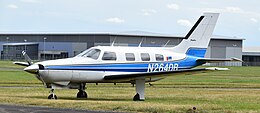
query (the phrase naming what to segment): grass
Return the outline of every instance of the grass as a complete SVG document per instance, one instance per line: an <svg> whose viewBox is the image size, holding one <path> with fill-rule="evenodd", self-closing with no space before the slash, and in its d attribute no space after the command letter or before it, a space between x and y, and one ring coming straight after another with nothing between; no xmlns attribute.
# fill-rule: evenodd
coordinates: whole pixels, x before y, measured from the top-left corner
<svg viewBox="0 0 260 113"><path fill-rule="evenodd" d="M34 75L27 73L24 72L23 69L25 67L16 65L11 61L0 61L0 86L34 86L36 85L41 86L41 85L40 81L37 80L34 76Z"/></svg>
<svg viewBox="0 0 260 113"><path fill-rule="evenodd" d="M22 69L22 67L20 66L15 65L14 66L13 61L4 61L0 60L0 68L10 68L8 69L12 68L11 69L13 68L18 69Z"/></svg>
<svg viewBox="0 0 260 113"><path fill-rule="evenodd" d="M191 112L192 107L196 107L198 112L206 113L210 112L219 113L226 112L230 113L237 112L260 112L260 67L229 67L231 71L219 71L208 73L204 73L192 75L187 75L171 76L157 82L152 83L153 86L146 85L146 100L143 102L135 102L131 100L135 93L135 88L128 84L117 84L116 86L112 84L101 84L97 85L93 84L87 84L87 90L89 97L87 100L75 98L77 90L71 90L67 89L61 90L56 90L55 92L58 97L58 100L48 100L47 98L49 90L42 87L41 83L32 75L26 73L21 70L0 70L0 86L7 86L0 88L0 103L5 104L32 105L65 108L74 108L79 109L100 110L117 111L130 112ZM3 63L7 64L4 66L13 65L5 61L0 61L0 69ZM35 87L19 87L21 86L37 86ZM15 66L11 68L20 68Z"/></svg>

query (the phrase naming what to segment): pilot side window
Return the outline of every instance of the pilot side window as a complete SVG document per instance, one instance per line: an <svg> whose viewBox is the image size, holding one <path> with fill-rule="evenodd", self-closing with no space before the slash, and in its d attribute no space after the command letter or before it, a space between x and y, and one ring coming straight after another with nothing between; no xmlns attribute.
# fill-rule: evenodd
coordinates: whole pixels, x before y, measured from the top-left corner
<svg viewBox="0 0 260 113"><path fill-rule="evenodd" d="M164 59L163 55L159 54L155 54L156 60L157 61L164 61Z"/></svg>
<svg viewBox="0 0 260 113"><path fill-rule="evenodd" d="M150 61L150 55L147 53L141 53L141 60L144 61Z"/></svg>
<svg viewBox="0 0 260 113"><path fill-rule="evenodd" d="M102 59L103 60L116 60L116 53L114 52L104 52Z"/></svg>
<svg viewBox="0 0 260 113"><path fill-rule="evenodd" d="M93 49L87 52L83 55L81 56L86 57L88 57L94 59L98 59L98 58L100 54L100 50L98 49Z"/></svg>
<svg viewBox="0 0 260 113"><path fill-rule="evenodd" d="M135 61L135 58L134 53L125 53L126 59L128 61Z"/></svg>

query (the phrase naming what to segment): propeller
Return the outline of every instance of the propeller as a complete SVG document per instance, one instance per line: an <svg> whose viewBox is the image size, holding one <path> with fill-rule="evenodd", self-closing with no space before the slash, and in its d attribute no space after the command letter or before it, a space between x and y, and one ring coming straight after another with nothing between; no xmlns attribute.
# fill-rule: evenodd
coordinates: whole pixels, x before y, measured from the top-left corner
<svg viewBox="0 0 260 113"><path fill-rule="evenodd" d="M33 64L32 60L30 58L26 53L25 51L22 51L22 55L26 58L25 59L29 65L29 66Z"/></svg>
<svg viewBox="0 0 260 113"><path fill-rule="evenodd" d="M18 65L22 66L26 66L27 67L33 64L32 60L30 58L26 53L25 51L22 51L22 54L25 58L26 62L14 62L12 63Z"/></svg>
<svg viewBox="0 0 260 113"><path fill-rule="evenodd" d="M44 83L42 84L46 84L39 73L39 70L43 70L46 68L41 64L33 64L32 60L30 58L26 53L25 51L22 51L22 54L25 58L26 62L14 62L14 64L25 66L26 66L28 67L24 68L24 72L25 71L29 73L35 74L35 75L37 78L38 79Z"/></svg>

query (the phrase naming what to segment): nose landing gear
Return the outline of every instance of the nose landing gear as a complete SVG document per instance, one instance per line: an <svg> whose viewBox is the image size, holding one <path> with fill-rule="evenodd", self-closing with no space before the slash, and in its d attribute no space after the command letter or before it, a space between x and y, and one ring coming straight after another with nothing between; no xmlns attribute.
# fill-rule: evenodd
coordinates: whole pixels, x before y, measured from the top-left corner
<svg viewBox="0 0 260 113"><path fill-rule="evenodd" d="M56 100L57 98L57 97L54 93L54 89L51 89L50 93L51 93L48 97L48 99L52 99Z"/></svg>

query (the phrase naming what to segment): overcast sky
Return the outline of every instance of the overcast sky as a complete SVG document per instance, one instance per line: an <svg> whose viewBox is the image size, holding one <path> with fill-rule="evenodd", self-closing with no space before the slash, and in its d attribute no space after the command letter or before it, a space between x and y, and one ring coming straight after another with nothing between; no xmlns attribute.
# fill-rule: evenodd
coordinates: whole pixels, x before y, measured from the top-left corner
<svg viewBox="0 0 260 113"><path fill-rule="evenodd" d="M142 31L176 35L183 35L187 33L202 13L207 11L220 13L220 16L214 32L215 35L233 36L245 38L244 45L247 46L260 46L260 0L0 0L0 32L114 32L137 31Z"/></svg>

